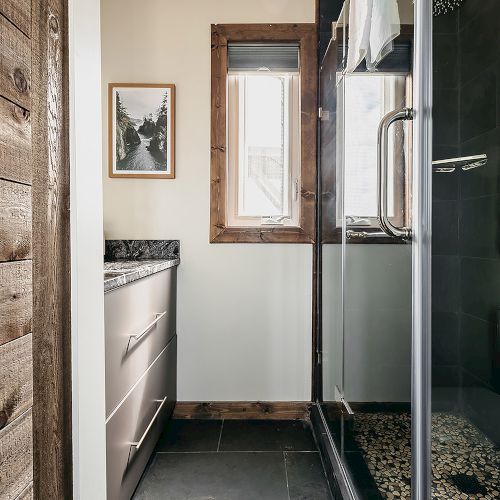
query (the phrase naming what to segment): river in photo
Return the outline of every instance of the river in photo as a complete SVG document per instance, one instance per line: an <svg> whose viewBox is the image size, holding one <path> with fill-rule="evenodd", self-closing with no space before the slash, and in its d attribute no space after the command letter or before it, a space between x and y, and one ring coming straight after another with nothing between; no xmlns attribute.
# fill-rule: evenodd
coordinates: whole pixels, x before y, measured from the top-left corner
<svg viewBox="0 0 500 500"><path fill-rule="evenodd" d="M165 160L162 161L152 154L148 149L151 138L145 136L139 133L141 143L133 147L123 159L116 162L116 170L129 170L152 171L166 171L167 166Z"/></svg>

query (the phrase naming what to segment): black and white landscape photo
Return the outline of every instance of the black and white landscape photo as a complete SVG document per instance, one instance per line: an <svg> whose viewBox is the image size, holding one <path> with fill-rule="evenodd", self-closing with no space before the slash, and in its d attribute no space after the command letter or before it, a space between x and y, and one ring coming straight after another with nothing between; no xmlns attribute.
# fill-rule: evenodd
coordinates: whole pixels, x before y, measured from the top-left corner
<svg viewBox="0 0 500 500"><path fill-rule="evenodd" d="M110 177L171 178L175 178L174 159L174 100L175 86L170 84L110 84L109 90L110 110L110 142L109 147Z"/></svg>

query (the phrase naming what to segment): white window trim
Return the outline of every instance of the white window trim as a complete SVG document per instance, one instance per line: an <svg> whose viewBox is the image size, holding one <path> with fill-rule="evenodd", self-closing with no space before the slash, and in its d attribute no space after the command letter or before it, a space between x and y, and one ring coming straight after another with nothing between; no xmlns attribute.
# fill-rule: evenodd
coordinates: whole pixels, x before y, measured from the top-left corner
<svg viewBox="0 0 500 500"><path fill-rule="evenodd" d="M243 104L240 90L239 75L262 75L262 72L229 72L227 80L227 184L227 227L300 227L300 202L301 168L300 153L301 149L300 110L300 73L271 72L266 70L265 75L290 76L288 92L289 98L288 122L290 127L288 145L288 156L289 184L286 194L290 202L289 216L283 219L258 217L247 217L238 215L238 171L244 156L240 151L240 132L244 126L240 109Z"/></svg>

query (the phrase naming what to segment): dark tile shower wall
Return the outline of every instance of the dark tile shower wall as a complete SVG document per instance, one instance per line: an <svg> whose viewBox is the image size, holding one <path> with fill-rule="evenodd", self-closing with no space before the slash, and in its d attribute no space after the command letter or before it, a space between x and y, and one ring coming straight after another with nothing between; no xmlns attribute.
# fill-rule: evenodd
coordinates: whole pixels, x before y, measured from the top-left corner
<svg viewBox="0 0 500 500"><path fill-rule="evenodd" d="M500 366L498 328L500 304L500 86L500 2L496 0L466 0L460 10L458 23L459 83L459 107L460 111L459 144L461 156L484 153L488 154L488 165L460 174L458 218L460 267L461 282L460 291L460 321L461 325L459 349L463 391L463 409L478 425L498 443L500 439L500 429L495 429L494 423L500 420Z"/></svg>
<svg viewBox="0 0 500 500"><path fill-rule="evenodd" d="M460 272L458 214L459 196L459 180L456 174L435 173L433 177L433 287L432 291L433 303L432 323L433 339L433 386L447 388L446 392L434 398L437 408L442 406L456 408L459 404L459 378ZM433 160L457 157L459 153L459 108L458 104L459 92L459 64L457 51L458 41L458 14L456 11L450 14L434 17L433 50L434 65Z"/></svg>
<svg viewBox="0 0 500 500"><path fill-rule="evenodd" d="M500 417L500 381L499 352L498 324L500 301L500 57L499 31L500 3L496 0L466 0L457 12L434 18L434 159L487 153L488 165L469 171L458 171L452 174L435 173L433 195L433 386L460 387L455 404L498 443L500 431L489 426L496 409L498 421Z"/></svg>

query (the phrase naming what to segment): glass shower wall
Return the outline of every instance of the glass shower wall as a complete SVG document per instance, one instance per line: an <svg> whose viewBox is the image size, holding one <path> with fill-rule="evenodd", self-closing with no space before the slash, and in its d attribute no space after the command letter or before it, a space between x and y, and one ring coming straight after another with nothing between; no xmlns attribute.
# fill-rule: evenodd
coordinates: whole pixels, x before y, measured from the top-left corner
<svg viewBox="0 0 500 500"><path fill-rule="evenodd" d="M434 56L433 161L486 154L488 163L479 165L465 161L463 165L433 171L433 205L432 370L432 437L433 498L500 498L500 245L499 241L500 215L500 47L498 36L500 25L500 1L466 0L460 7L434 18Z"/></svg>
<svg viewBox="0 0 500 500"><path fill-rule="evenodd" d="M411 343L412 301L412 246L406 241L391 238L383 233L378 223L377 204L377 133L380 122L388 112L412 106L411 70L413 38L412 5L409 0L400 2L410 14L404 21L401 34L395 42L393 51L374 72L368 72L363 63L354 74L345 74L347 48L349 2L345 2L321 66L320 81L321 118L320 137L321 210L322 356L322 398L321 407L344 468L349 471L353 486L360 498L381 498L389 494L409 499L411 486ZM410 224L411 126L398 123L390 127L388 146L388 174L389 217L393 224L401 226Z"/></svg>

